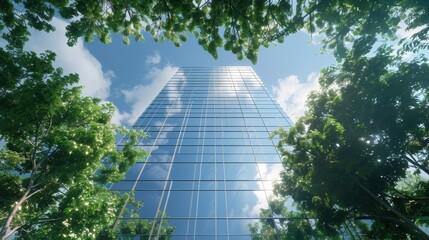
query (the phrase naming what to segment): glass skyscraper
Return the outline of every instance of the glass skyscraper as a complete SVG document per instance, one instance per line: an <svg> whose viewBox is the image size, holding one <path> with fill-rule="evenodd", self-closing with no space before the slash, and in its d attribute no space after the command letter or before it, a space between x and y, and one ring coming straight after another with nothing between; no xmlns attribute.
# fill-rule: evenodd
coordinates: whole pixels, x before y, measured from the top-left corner
<svg viewBox="0 0 429 240"><path fill-rule="evenodd" d="M137 163L129 171L124 181L114 185L112 189L123 193L133 191L137 200L145 201L139 217L153 222L148 238L157 239L162 232L157 228L164 220L176 228L171 235L171 239L250 239L250 235L248 225L258 221L260 209L269 208L268 201L272 195L273 183L282 169L280 157L275 146L275 139L269 140L269 133L281 126L287 128L292 123L267 92L263 84L251 67L234 67L183 67L178 70L133 126L150 134L149 138L144 139L137 145L150 153L146 160ZM126 214L117 217L123 221L136 221Z"/></svg>

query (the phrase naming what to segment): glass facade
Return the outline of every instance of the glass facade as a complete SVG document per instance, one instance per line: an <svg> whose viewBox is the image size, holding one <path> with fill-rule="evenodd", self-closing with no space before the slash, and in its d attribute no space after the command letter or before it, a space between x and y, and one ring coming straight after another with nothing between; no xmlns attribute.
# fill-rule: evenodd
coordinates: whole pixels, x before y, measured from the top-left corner
<svg viewBox="0 0 429 240"><path fill-rule="evenodd" d="M288 128L291 122L267 92L263 84L251 67L184 67L179 69L136 122L133 128L141 129L151 135L137 145L151 153L146 160L139 162L132 167L123 182L113 185L111 189L125 193L133 190L136 198L145 202L140 212L140 218L150 220L153 224L148 239L157 239L161 231L157 229L162 221L167 221L176 228L171 235L171 239L251 239L247 225L258 221L260 209L269 207L268 201L272 195L273 185L282 169L280 157L275 147L275 139L268 138L270 132L281 126ZM125 213L117 218L123 221L136 221Z"/></svg>

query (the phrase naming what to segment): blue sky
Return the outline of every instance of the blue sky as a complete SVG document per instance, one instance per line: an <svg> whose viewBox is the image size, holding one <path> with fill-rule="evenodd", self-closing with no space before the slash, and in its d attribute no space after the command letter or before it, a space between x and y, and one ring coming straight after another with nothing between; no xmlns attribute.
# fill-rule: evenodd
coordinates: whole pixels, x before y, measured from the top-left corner
<svg viewBox="0 0 429 240"><path fill-rule="evenodd" d="M114 35L112 43L105 45L95 39L93 43L85 43L80 39L75 47L68 47L66 43L65 30L66 22L58 18L54 18L52 23L56 28L56 32L46 33L33 31L26 49L38 52L50 49L57 53L56 67L63 67L65 73L78 73L81 80L80 84L84 86L84 94L112 102L117 106L118 110L114 118L115 122L129 127L150 103L174 72L181 66L198 66L253 65L247 60L238 61L232 53L219 49L219 57L216 61L209 53L203 50L192 36L179 48L175 47L171 42L155 43L150 36L146 36L146 42L139 42L131 41L130 45L124 45L120 36ZM335 63L334 57L329 53L322 54L320 50L321 45L316 42L321 37L316 35L311 38L306 32L298 32L297 34L287 37L284 43L260 49L258 63L252 66L264 83L267 89L294 121L303 114L305 100L309 91L318 88L317 78L320 70ZM397 33L399 37L408 37L413 33L405 32L402 27Z"/></svg>
<svg viewBox="0 0 429 240"><path fill-rule="evenodd" d="M155 43L150 36L146 36L146 42L139 42L131 41L130 45L124 45L119 35L114 36L111 44L102 44L96 39L91 43L85 43L81 40L73 47L68 47L66 43L65 30L66 22L55 17L51 23L56 27L56 32L46 33L33 31L26 49L40 52L49 48L58 54L55 66L63 68L65 73L79 73L85 95L100 98L114 103L119 109L113 121L129 127L157 94L179 66L198 66L253 65L247 60L237 60L234 54L219 49L219 57L216 61L209 53L203 50L192 36L177 49L171 42ZM318 87L317 82L318 72L323 68L335 63L334 57L328 53L320 54L321 44L310 43L311 37L303 31L287 38L283 44L273 45L268 48L260 48L258 63L252 67L264 83L268 91L275 97L286 112L294 119L302 114L306 96L309 91ZM313 36L313 40L317 40L318 36Z"/></svg>
<svg viewBox="0 0 429 240"><path fill-rule="evenodd" d="M157 88L153 82L159 74L164 74L179 66L201 66L224 65L252 65L249 60L238 61L233 54L219 49L219 58L216 60L199 46L193 36L179 48L175 47L171 42L155 43L149 36L144 43L133 42L129 45L123 45L120 36L116 36L111 44L101 44L97 41L85 45L90 52L101 62L104 69L113 71L115 75L111 87L112 94L110 100L116 103L121 113L133 111L132 104L138 99L130 100L136 95L141 95L150 91L150 86ZM260 49L259 62L253 68L264 82L268 90L278 97L284 95L280 94L293 89L295 93L295 103L299 101L303 102L307 91L314 88L318 70L335 62L331 54L320 54L320 45L314 44L309 44L309 36L305 33L301 32L287 39L287 44L278 45ZM284 83L293 84L289 89ZM128 96L129 101L121 101ZM157 81L165 82L158 78ZM283 97L283 102L288 99ZM284 109L295 111L295 109Z"/></svg>

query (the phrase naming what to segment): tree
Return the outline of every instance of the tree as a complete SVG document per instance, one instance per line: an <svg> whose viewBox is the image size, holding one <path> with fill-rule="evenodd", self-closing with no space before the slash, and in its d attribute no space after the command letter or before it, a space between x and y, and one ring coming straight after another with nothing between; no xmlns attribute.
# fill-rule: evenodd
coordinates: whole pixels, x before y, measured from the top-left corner
<svg viewBox="0 0 429 240"><path fill-rule="evenodd" d="M139 219L139 215L136 210L141 207L140 202L131 201L129 205L131 206L131 210L127 213L124 220L115 228L108 228L103 231L97 236L96 240L131 240L138 239L143 240L152 239L155 235L157 239L163 240L167 240L171 239L171 233L175 231L175 226L171 226L168 217L164 212L160 212L156 220L150 221L146 219ZM162 217L162 220L158 219Z"/></svg>
<svg viewBox="0 0 429 240"><path fill-rule="evenodd" d="M70 21L67 30L68 44L73 46L82 35L86 41L91 41L95 35L104 43L111 42L110 32L121 33L124 43L129 44L129 36L133 36L138 41L144 41L143 31L153 36L156 41L168 39L178 46L187 39L188 33L194 35L201 46L216 58L218 48L223 48L237 55L238 59L245 57L256 63L258 50L262 46L268 47L271 43L284 41L285 37L304 29L311 33L320 33L326 35L324 42L326 49L334 49L334 53L339 59L345 57L346 43L354 43L361 51L368 52L378 38L386 39L394 39L398 24L402 19L407 25L407 29L416 30L412 41L404 41L404 50L409 51L429 48L427 43L429 27L428 25L429 5L426 0L401 0L395 1L351 0L347 1L333 0L285 0L273 1L269 0L201 1L150 0L144 1L121 1L115 0L101 1L69 0L57 1L5 0L0 2L0 31L3 31L3 37L16 47L22 47L28 38L28 27L44 31L54 31L50 21L56 14Z"/></svg>
<svg viewBox="0 0 429 240"><path fill-rule="evenodd" d="M281 129L275 132L282 138L278 144L283 156L285 170L281 173L282 182L276 188L276 193L285 196L290 196L304 210L318 219L317 227L326 233L339 233L344 223L351 220L368 219L372 221L369 230L361 229L362 233L379 238L388 238L403 239L408 237L429 238L417 225L427 225L429 213L428 180L419 176L421 172L428 173L429 127L429 83L427 79L429 68L425 58L418 58L409 63L403 62L397 57L392 57L390 48L381 47L373 57L366 57L349 52L348 56L341 65L323 70L320 78L321 90L312 94L307 101L308 111L288 130ZM400 187L411 178L405 174L411 170L416 180L406 188Z"/></svg>
<svg viewBox="0 0 429 240"><path fill-rule="evenodd" d="M112 225L121 207L130 196L120 194L109 190L106 184L122 180L128 168L133 165L138 158L144 157L145 152L132 148L137 140L143 136L141 132L118 127L110 122L114 109L112 103L102 104L99 99L81 96L81 88L76 86L78 79L77 74L63 75L62 69L51 67L56 55L50 51L39 55L32 52L25 52L18 50L5 50L0 47L0 58L2 63L0 67L1 82L0 99L0 137L6 144L0 151L0 221L2 225L0 233L1 239L12 237L26 239L93 238L106 227ZM115 144L116 134L128 135L129 140L122 149L118 150Z"/></svg>
<svg viewBox="0 0 429 240"><path fill-rule="evenodd" d="M415 31L411 40L407 39L402 39L400 43L404 43L401 52L408 51L416 51L429 48L427 41L429 28L428 24L429 8L428 2L424 0L402 0L394 1L382 0L378 1L368 0L350 0L346 1L336 0L318 0L313 1L304 1L303 5L308 7L306 11L308 15L306 26L309 32L318 32L327 36L322 41L325 49L332 49L338 61L344 59L347 54L348 45L352 46L355 51L363 55L369 52L377 41L386 42L386 40L393 40L397 39L396 32L399 28L399 23L403 22L407 30L411 30Z"/></svg>
<svg viewBox="0 0 429 240"><path fill-rule="evenodd" d="M98 236L96 240L132 240L137 238L143 240L152 239L154 235L158 239L163 240L167 240L171 239L171 234L175 229L175 227L171 226L166 214L161 213L157 216L164 219L160 220L149 221L145 219L132 219L124 220L116 230L109 229Z"/></svg>
<svg viewBox="0 0 429 240"><path fill-rule="evenodd" d="M269 208L265 209L261 209L260 218L259 222L253 224L249 224L249 229L252 235L252 240L277 240L281 239L294 240L325 239L329 240L344 239L348 237L352 239L362 239L360 233L356 231L355 225L359 222L345 222L342 226L341 231L334 234L321 232L316 226L319 220L302 209L298 206L293 210L289 210L286 206L286 199L282 197L269 201Z"/></svg>

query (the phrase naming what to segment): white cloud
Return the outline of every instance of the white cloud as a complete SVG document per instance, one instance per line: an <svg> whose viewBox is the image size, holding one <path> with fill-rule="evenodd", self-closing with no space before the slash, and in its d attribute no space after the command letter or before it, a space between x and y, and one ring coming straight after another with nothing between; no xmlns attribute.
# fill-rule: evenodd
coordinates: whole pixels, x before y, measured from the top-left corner
<svg viewBox="0 0 429 240"><path fill-rule="evenodd" d="M423 26L422 26L415 28L407 30L407 25L403 22L401 22L400 21L398 30L396 32L397 37L402 38L404 38L411 39L412 35L420 31L425 27Z"/></svg>
<svg viewBox="0 0 429 240"><path fill-rule="evenodd" d="M309 74L306 82L300 81L296 75L291 75L283 79L278 79L278 86L272 86L273 91L276 99L279 104L292 120L295 121L304 114L305 110L305 103L308 93L319 88L320 87L318 82L319 74L314 72Z"/></svg>
<svg viewBox="0 0 429 240"><path fill-rule="evenodd" d="M51 23L56 29L56 31L48 33L32 30L30 39L26 46L27 50L31 50L37 52L42 52L46 50L51 50L57 54L55 66L63 68L65 74L72 73L78 73L80 77L80 85L84 86L83 93L86 96L90 96L105 99L109 96L109 90L111 83L111 79L115 76L112 71L103 72L101 63L85 48L81 39L79 39L76 45L72 47L68 47L65 34L67 22L55 17L54 17Z"/></svg>
<svg viewBox="0 0 429 240"><path fill-rule="evenodd" d="M131 112L117 112L114 117L114 122L121 124L133 124L141 114L149 105L162 89L175 72L179 69L179 68L168 65L162 68L153 67L145 77L146 80L148 80L149 84L141 84L136 86L132 89L128 90L123 90L122 93L125 97L125 101L132 106Z"/></svg>
<svg viewBox="0 0 429 240"><path fill-rule="evenodd" d="M413 60L417 55L417 53L411 52L404 52L402 55L402 59L407 62L409 62Z"/></svg>
<svg viewBox="0 0 429 240"><path fill-rule="evenodd" d="M316 31L312 33L309 32L305 29L301 29L300 32L302 32L308 35L309 37L308 43L316 45L321 45L323 40L326 38L326 35L319 32L321 31Z"/></svg>
<svg viewBox="0 0 429 240"><path fill-rule="evenodd" d="M401 39L405 39L409 41L405 41L407 42L411 41L414 34L420 31L425 27L423 26L418 27L412 29L406 30L407 26L404 22L400 22L398 30L396 32L396 36ZM408 51L406 51L402 53L402 60L408 62L412 61L413 59L419 55L419 53L412 52ZM402 48L403 48L403 44L401 45L397 44L399 45L394 45L394 48L396 51ZM423 50L418 52L426 55L428 54L428 50ZM427 41L422 41L425 42L427 45Z"/></svg>
<svg viewBox="0 0 429 240"><path fill-rule="evenodd" d="M161 60L161 57L158 52L154 51L154 54L152 55L147 56L146 59L146 63L149 64L159 64Z"/></svg>

